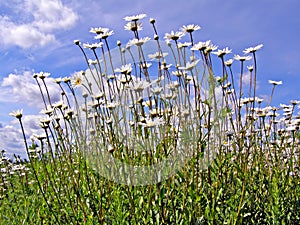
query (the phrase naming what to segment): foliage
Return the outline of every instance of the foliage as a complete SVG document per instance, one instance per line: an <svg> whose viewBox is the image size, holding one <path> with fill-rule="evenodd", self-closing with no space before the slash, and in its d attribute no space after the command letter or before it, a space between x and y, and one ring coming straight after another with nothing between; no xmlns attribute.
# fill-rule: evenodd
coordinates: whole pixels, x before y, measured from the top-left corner
<svg viewBox="0 0 300 225"><path fill-rule="evenodd" d="M81 49L89 69L76 73L72 77L58 78L56 82L62 90L61 101L53 103L47 87L47 73L38 73L33 76L40 88L46 117L40 121L42 132L34 135L30 147L22 123L22 110L10 114L19 120L29 161L16 156L13 160L6 157L3 150L1 157L1 211L0 224L196 224L300 224L299 120L297 113L298 101L291 101L290 105L270 106L275 88L280 82L270 81L273 87L269 102L264 105L256 92L257 74L256 53L263 45L245 49L245 56L234 55L241 72L233 73L232 59L224 60L231 51L227 48L216 51L217 47L209 41L194 43L194 32L201 27L194 25L183 26L181 31L165 34L166 43L160 41L154 19L149 19L154 31L154 40L140 37L141 22L145 14L124 18L128 22L124 28L133 33L134 37L124 48L119 41L116 48L111 50L108 39L114 33L105 28L92 28L99 43L82 45L77 39L74 43ZM244 74L250 75L249 84L244 84ZM247 66L248 70L244 72L246 63L253 59L253 66ZM185 35L189 37L189 42L179 43ZM219 78L214 73L222 73ZM220 61L221 67L215 66Z"/></svg>

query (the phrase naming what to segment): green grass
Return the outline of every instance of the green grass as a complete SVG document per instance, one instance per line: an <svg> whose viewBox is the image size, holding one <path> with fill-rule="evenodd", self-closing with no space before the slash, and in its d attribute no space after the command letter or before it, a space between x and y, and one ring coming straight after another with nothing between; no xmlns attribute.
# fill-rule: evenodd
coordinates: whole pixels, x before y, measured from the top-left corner
<svg viewBox="0 0 300 225"><path fill-rule="evenodd" d="M300 222L300 184L300 177L290 175L291 171L282 163L274 163L269 167L265 157L256 157L250 168L239 160L240 155L232 154L220 154L211 164L207 170L199 171L195 170L196 159L192 159L185 167L183 171L178 172L175 176L156 184L145 186L128 186L108 181L91 168L86 168L86 163L84 159L74 155L73 168L64 170L68 163L63 161L56 165L62 168L55 170L48 164L36 161L34 165L35 170L38 174L41 187L40 191L32 169L25 171L26 175L20 177L19 172L5 176L5 184L1 185L2 190L0 210L1 210L0 224L152 224L296 224Z"/></svg>

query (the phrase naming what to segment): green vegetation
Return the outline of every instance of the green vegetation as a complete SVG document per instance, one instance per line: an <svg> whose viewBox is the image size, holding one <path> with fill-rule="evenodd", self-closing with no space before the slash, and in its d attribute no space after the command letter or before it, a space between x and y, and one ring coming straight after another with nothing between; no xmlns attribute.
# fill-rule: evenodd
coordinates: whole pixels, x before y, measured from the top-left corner
<svg viewBox="0 0 300 225"><path fill-rule="evenodd" d="M116 49L111 50L108 39L114 33L105 28L91 28L99 42L95 44L82 44L77 39L74 43L81 49L89 69L75 74L71 77L57 78L56 82L61 89L61 101L53 103L47 86L48 74L43 72L32 75L41 91L45 117L40 120L41 133L33 135L29 145L23 125L21 109L10 114L20 122L28 160L24 160L17 156L13 159L6 158L4 150L1 154L0 211L0 224L168 224L300 224L299 124L298 101L293 100L290 105L271 106L276 86L282 83L278 81L269 81L273 88L269 101L264 105L257 92L257 70L256 53L263 45L245 49L245 56L234 55L239 72L235 73L232 59L225 59L232 51L227 48L216 51L217 47L209 41L194 43L194 32L201 28L196 25L183 26L181 31L165 34L166 43L160 41L154 19L149 19L154 31L154 41L147 37L140 38L141 22L145 14L125 18L128 23L125 28L133 33L134 37L124 48L119 41ZM179 43L186 34L189 42ZM247 65L247 72L244 67L250 62L254 65ZM214 73L221 73L220 78Z"/></svg>

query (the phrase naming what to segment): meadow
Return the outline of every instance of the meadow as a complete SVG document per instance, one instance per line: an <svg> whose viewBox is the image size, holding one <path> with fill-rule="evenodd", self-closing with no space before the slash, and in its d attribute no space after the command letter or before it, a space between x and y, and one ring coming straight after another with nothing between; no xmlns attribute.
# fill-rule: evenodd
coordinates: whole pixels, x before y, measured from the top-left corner
<svg viewBox="0 0 300 225"><path fill-rule="evenodd" d="M44 116L38 121L42 131L29 137L22 123L23 112L19 109L11 113L19 122L28 159L23 159L17 156L10 160L4 149L1 153L0 210L0 224L182 224L300 224L300 182L299 157L300 125L299 101L295 100L272 107L272 100L281 81L269 80L272 90L268 99L261 99L257 86L259 78L257 56L264 49L262 44L245 49L241 55L233 54L231 48L220 49L210 41L195 41L196 33L202 27L192 24L186 25L161 37L154 18L150 18L149 24L153 31L153 37L142 37L143 22L146 14L125 17L125 26L132 38L126 43L110 43L110 37L115 33L107 28L97 27L90 30L97 42L90 44L74 40L75 46L81 51L88 69L74 73L71 77L56 78L55 82L61 89L61 101L53 102L47 87L49 73L43 72L32 74L39 88L44 108L41 112Z"/></svg>

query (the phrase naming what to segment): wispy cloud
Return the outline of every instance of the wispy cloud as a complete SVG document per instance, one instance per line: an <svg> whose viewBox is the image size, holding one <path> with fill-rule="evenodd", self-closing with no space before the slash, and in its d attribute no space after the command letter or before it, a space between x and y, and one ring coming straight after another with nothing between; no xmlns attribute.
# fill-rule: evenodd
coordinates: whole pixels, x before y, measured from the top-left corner
<svg viewBox="0 0 300 225"><path fill-rule="evenodd" d="M8 15L0 16L0 35L3 45L8 46L13 46L15 45L25 49L38 46L45 46L46 44L54 42L56 39L55 35L52 31L64 29L68 29L76 23L78 16L73 10L63 5L61 0L50 0L46 1L42 0L27 0L17 5L11 4L18 9L18 12L27 18L32 18L25 22L17 16L12 17Z"/></svg>

